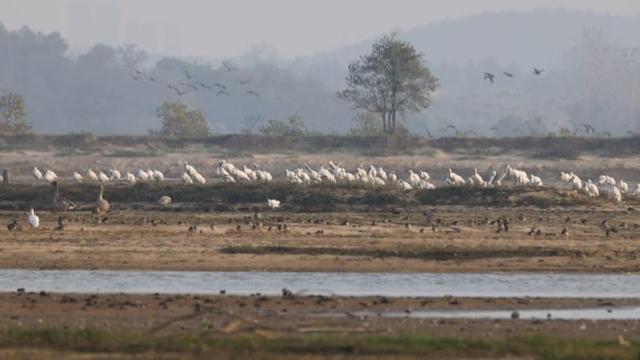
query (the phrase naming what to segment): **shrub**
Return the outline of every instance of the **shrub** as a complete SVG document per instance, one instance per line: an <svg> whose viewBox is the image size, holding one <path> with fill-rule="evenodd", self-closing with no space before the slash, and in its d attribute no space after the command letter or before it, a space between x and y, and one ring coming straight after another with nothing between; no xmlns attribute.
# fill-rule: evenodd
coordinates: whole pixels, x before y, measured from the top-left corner
<svg viewBox="0 0 640 360"><path fill-rule="evenodd" d="M267 124L263 126L259 129L260 133L264 135L279 136L305 136L310 134L310 131L307 129L303 119L299 115L295 115L289 117L287 122L275 119L270 119Z"/></svg>
<svg viewBox="0 0 640 360"><path fill-rule="evenodd" d="M172 102L166 101L157 110L157 115L163 122L160 131L150 130L150 134L155 135L174 137L205 137L209 135L209 129L206 117L201 111L193 110L189 110L186 105L179 101Z"/></svg>

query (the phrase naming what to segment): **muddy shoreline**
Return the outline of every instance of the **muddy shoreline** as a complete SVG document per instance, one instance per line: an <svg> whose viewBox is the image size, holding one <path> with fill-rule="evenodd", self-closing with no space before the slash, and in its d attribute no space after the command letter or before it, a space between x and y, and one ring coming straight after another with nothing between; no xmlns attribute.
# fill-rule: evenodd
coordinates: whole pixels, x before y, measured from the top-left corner
<svg viewBox="0 0 640 360"><path fill-rule="evenodd" d="M317 296L264 296L257 294L251 296L161 295L28 293L0 293L1 328L19 327L28 328L105 328L111 330L124 330L157 334L174 334L202 331L227 335L253 333L258 330L266 330L282 334L300 334L326 332L382 334L412 332L442 336L480 336L501 337L510 336L514 333L524 334L533 333L605 339L618 337L622 329L631 335L640 333L640 322L635 320L577 321L555 320L501 320L431 319L364 317L351 315L359 311L382 312L396 311L408 313L423 310L454 310L598 308L609 309L624 306L640 306L640 299L575 299L507 298L502 299L442 297L438 298L337 297ZM325 313L339 313L348 315L339 318L317 316Z"/></svg>

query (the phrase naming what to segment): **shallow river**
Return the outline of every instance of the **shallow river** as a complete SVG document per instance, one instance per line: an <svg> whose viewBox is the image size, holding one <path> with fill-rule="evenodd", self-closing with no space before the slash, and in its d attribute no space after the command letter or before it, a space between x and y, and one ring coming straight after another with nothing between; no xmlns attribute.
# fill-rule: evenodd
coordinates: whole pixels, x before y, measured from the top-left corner
<svg viewBox="0 0 640 360"><path fill-rule="evenodd" d="M14 291L18 288L23 288L27 291L41 291L91 293L195 293L203 294L216 293L224 289L227 294L243 294L260 293L269 295L279 294L284 287L298 294L350 295L415 296L507 297L605 297L609 298L640 297L640 274L562 274L518 273L514 274L480 273L469 274L463 273L314 273L286 272L212 272L190 271L115 271L93 270L28 270L0 269L0 291Z"/></svg>
<svg viewBox="0 0 640 360"><path fill-rule="evenodd" d="M405 318L432 319L508 319L513 318L517 313L517 318L530 320L537 319L560 320L640 320L640 307L600 307L598 308L579 308L557 309L531 309L519 310L515 313L513 309L485 310L450 310L436 311L424 310L408 312L386 312L378 313L367 311L360 311L349 314L362 317ZM343 313L326 313L318 316L337 317L345 317L350 315Z"/></svg>

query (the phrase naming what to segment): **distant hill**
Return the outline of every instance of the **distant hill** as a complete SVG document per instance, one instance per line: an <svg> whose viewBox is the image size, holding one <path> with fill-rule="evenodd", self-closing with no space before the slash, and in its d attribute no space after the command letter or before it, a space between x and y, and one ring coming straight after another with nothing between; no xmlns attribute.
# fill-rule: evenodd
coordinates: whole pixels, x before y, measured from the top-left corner
<svg viewBox="0 0 640 360"><path fill-rule="evenodd" d="M161 124L154 111L163 101L180 99L205 113L214 132L220 134L256 131L270 119L301 115L310 129L327 133L346 133L352 126L353 112L347 103L336 98L335 91L343 87L348 62L370 51L372 40L306 58L266 60L249 56L232 60L237 70L229 72L216 61L213 65L191 59L162 58L148 61L149 55L133 47L96 45L85 53L70 55L66 41L59 33L43 34L25 28L10 32L0 24L0 88L24 94L34 131L41 133L92 132L98 134L143 134ZM607 32L612 45L605 53L624 53L619 48L640 47L640 17L631 18L565 10L537 10L539 11L490 13L445 21L401 32L398 36L411 42L426 55L429 67L442 84L431 108L410 118L407 125L415 133L423 134L428 130L436 135L444 135L448 125L454 125L463 132L502 136L527 134L552 132L588 124L603 133L626 134L629 130L640 134L640 99L633 95L640 93L640 65L636 62L587 62L593 57L572 51L586 30L598 29ZM197 81L209 84L221 83L228 87L229 95L220 94L203 86L185 96L179 96L167 86L186 82L184 69L189 69ZM481 77L486 70L497 74L496 83L490 84ZM143 80L133 80L132 71L142 67L146 73ZM531 76L533 66L547 70L542 76ZM503 71L515 74L514 78L504 78ZM248 90L256 91L260 97L248 96ZM565 61L568 53L573 55L572 62Z"/></svg>
<svg viewBox="0 0 640 360"><path fill-rule="evenodd" d="M533 11L511 11L478 15L449 20L397 33L400 38L410 41L432 61L436 63L445 62L463 64L491 57L504 64L517 63L524 66L539 65L553 65L560 55L577 42L581 34L586 30L595 28L607 31L615 42L621 46L640 46L640 17L622 17L583 11L556 9L546 9ZM369 40L352 46L316 55L309 60L346 62L368 51L373 41Z"/></svg>

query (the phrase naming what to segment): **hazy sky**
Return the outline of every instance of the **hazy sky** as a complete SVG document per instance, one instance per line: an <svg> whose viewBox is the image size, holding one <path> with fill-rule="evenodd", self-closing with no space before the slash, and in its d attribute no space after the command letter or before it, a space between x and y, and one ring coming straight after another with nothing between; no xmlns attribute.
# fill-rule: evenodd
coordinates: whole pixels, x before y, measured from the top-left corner
<svg viewBox="0 0 640 360"><path fill-rule="evenodd" d="M266 47L285 57L308 55L347 45L391 31L408 29L448 19L488 12L560 7L609 13L615 15L640 16L640 0L392 0L153 0L0 0L0 21L11 30L26 25L38 31L59 31L68 39L73 50L82 50L96 42L115 44L126 42L140 44L142 48L152 53L215 58L240 55L253 49Z"/></svg>

